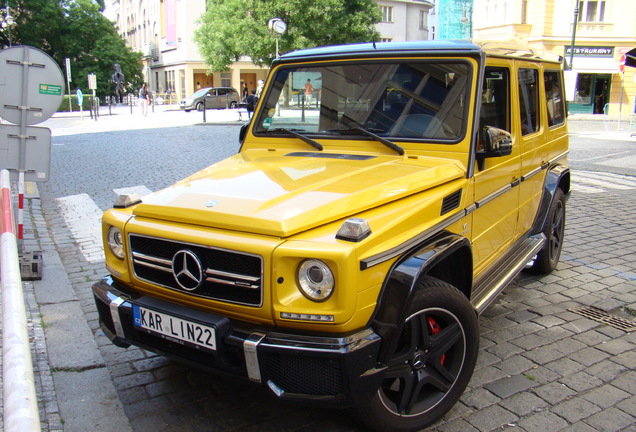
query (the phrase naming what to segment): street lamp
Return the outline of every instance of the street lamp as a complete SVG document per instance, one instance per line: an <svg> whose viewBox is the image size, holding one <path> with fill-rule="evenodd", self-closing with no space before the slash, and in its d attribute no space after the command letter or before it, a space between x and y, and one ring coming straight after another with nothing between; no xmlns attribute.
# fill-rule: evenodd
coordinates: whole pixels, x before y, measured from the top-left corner
<svg viewBox="0 0 636 432"><path fill-rule="evenodd" d="M276 57L279 57L279 49L278 44L280 35L286 31L287 27L286 22L279 18L273 18L269 20L268 26L270 30L275 34L276 40Z"/></svg>
<svg viewBox="0 0 636 432"><path fill-rule="evenodd" d="M9 45L10 47L11 45L11 40L10 27L14 25L15 23L13 18L11 14L10 13L8 2L7 1L6 5L4 17L1 24L2 28L7 30Z"/></svg>

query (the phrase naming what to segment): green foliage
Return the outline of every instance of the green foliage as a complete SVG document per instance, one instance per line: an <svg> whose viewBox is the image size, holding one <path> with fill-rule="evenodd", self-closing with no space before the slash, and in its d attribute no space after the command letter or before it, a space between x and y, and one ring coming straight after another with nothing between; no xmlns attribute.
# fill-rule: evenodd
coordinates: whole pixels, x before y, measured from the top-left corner
<svg viewBox="0 0 636 432"><path fill-rule="evenodd" d="M65 71L65 58L70 58L72 73L71 90L73 94L78 87L86 94L93 93L88 88L88 74L93 73L97 75L97 96L113 95L112 75L114 63L119 62L128 85L131 90L139 88L143 80L142 69L142 54L130 50L118 33L113 23L103 16L104 0L9 0L9 6L13 14L16 25L11 28L11 38L12 44L30 45L46 52L57 62L63 72Z"/></svg>
<svg viewBox="0 0 636 432"><path fill-rule="evenodd" d="M207 0L207 10L200 20L200 26L195 33L195 40L211 72L226 71L232 63L247 55L258 65L268 65L275 57L276 38L268 28L269 19L277 17L283 19L287 24L287 31L279 37L279 49L281 53L309 47L371 41L376 40L379 36L373 25L381 19L380 10L374 0L317 0L313 1L301 0Z"/></svg>

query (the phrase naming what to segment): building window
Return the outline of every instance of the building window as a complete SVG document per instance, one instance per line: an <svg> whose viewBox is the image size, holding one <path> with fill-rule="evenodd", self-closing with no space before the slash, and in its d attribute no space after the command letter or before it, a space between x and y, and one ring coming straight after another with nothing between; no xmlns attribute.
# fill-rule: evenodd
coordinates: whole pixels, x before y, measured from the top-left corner
<svg viewBox="0 0 636 432"><path fill-rule="evenodd" d="M584 1L579 1L579 12L580 20L584 22L604 22L605 4L605 0L588 0Z"/></svg>
<svg viewBox="0 0 636 432"><path fill-rule="evenodd" d="M221 86L226 87L230 87L231 85L231 73L221 73Z"/></svg>
<svg viewBox="0 0 636 432"><path fill-rule="evenodd" d="M382 22L393 22L393 7L391 6L381 6L382 20Z"/></svg>
<svg viewBox="0 0 636 432"><path fill-rule="evenodd" d="M419 19L419 29L422 30L427 30L428 28L428 11L422 10L420 10Z"/></svg>
<svg viewBox="0 0 636 432"><path fill-rule="evenodd" d="M381 42L392 42L393 39L391 38L381 38Z"/></svg>

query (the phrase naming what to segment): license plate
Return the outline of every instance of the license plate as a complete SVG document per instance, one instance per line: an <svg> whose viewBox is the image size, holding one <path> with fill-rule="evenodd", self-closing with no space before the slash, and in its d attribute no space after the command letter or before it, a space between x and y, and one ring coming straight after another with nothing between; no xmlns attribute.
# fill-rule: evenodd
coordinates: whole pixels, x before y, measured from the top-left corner
<svg viewBox="0 0 636 432"><path fill-rule="evenodd" d="M182 343L187 343L192 344L212 350L216 350L215 327L209 326L172 316L167 314L142 307L137 305L133 305L133 311L134 325L155 334L159 334L165 339Z"/></svg>

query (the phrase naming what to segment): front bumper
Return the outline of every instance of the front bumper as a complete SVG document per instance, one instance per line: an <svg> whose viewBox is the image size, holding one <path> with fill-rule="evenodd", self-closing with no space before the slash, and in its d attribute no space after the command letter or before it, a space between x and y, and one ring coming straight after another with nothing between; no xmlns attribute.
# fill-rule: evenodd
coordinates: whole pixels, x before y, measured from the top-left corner
<svg viewBox="0 0 636 432"><path fill-rule="evenodd" d="M310 400L314 403L321 402L327 405L347 406L369 398L379 387L384 369L376 367L381 338L371 329L365 329L348 336L321 336L300 334L263 328L145 296L133 295L123 286L108 277L93 285L93 292L99 314L101 328L114 344L121 347L135 345L205 370L218 371L247 379L266 386L278 397L291 400ZM134 324L133 305L184 319L215 329L216 337L216 350L210 350L144 330Z"/></svg>

